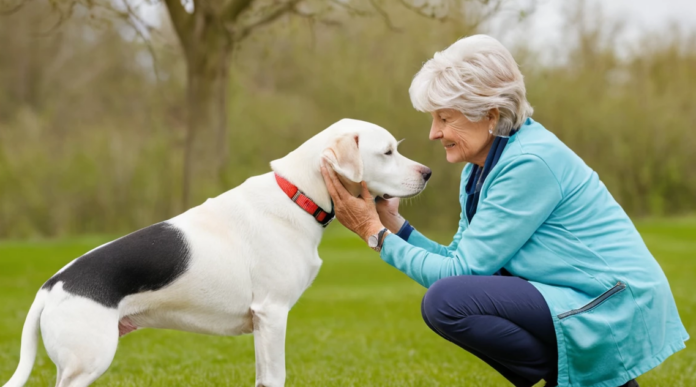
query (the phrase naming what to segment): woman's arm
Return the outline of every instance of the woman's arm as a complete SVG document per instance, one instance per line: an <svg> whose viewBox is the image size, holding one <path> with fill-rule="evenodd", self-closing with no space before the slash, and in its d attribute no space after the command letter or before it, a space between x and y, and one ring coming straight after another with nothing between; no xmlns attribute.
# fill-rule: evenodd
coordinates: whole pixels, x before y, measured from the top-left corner
<svg viewBox="0 0 696 387"><path fill-rule="evenodd" d="M430 239L421 233L407 222L403 226L395 235L412 245L436 254L442 255L446 255L458 245L462 233L465 228L465 223L461 218L458 230L449 246L445 246Z"/></svg>
<svg viewBox="0 0 696 387"><path fill-rule="evenodd" d="M431 240L419 232L405 219L398 212L400 202L399 198L385 199L378 198L376 202L376 209L380 219L381 223L397 236L410 244L424 249L430 252L438 254L446 254L448 247ZM460 226L450 247L457 245L463 226L462 218L460 218Z"/></svg>
<svg viewBox="0 0 696 387"><path fill-rule="evenodd" d="M503 168L497 176L488 176L493 179L484 199L479 203L476 216L469 226L461 232L450 247L435 253L421 247L415 246L393 235L387 235L381 253L381 258L427 288L440 278L451 276L471 274L482 275L491 275L503 267L550 215L562 198L562 192L558 181L544 161L535 155L522 155L511 163Z"/></svg>

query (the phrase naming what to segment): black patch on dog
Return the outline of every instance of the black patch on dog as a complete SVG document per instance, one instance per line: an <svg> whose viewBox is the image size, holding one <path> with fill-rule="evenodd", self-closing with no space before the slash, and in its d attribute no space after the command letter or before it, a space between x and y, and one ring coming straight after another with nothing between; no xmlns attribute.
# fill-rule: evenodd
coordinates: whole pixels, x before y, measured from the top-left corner
<svg viewBox="0 0 696 387"><path fill-rule="evenodd" d="M187 269L190 258L189 248L182 232L172 225L165 223L158 223L125 236L82 256L66 269L55 275L44 284L42 288L50 290L57 282L63 282L63 289L72 294L89 298L107 307L116 308L124 297L136 293L161 289L171 283Z"/></svg>

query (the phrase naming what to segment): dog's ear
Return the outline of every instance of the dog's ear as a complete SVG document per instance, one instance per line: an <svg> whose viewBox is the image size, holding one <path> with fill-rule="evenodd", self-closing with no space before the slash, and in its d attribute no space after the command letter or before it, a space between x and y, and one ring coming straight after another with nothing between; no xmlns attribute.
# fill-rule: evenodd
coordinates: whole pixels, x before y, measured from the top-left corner
<svg viewBox="0 0 696 387"><path fill-rule="evenodd" d="M332 167L337 174L354 183L361 183L363 175L363 165L359 150L359 136L356 134L348 134L337 137L323 152L322 156Z"/></svg>

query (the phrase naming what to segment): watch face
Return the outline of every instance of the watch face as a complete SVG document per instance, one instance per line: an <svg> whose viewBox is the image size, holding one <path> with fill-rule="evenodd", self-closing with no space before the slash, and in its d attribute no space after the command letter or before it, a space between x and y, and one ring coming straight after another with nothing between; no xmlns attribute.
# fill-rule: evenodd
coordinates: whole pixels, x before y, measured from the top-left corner
<svg viewBox="0 0 696 387"><path fill-rule="evenodd" d="M377 235L372 235L368 237L368 246L372 248L377 247L378 242L377 237Z"/></svg>

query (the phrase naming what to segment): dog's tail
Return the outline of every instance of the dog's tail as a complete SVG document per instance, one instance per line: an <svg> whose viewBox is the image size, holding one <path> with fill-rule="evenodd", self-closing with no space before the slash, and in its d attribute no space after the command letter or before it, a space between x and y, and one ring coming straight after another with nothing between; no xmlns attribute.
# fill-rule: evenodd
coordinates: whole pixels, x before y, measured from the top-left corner
<svg viewBox="0 0 696 387"><path fill-rule="evenodd" d="M2 387L21 387L27 382L34 364L37 351L38 339L38 333L40 317L45 305L45 299L48 294L47 290L40 290L37 295L29 311L23 328L21 340L20 362L15 372L9 381Z"/></svg>

